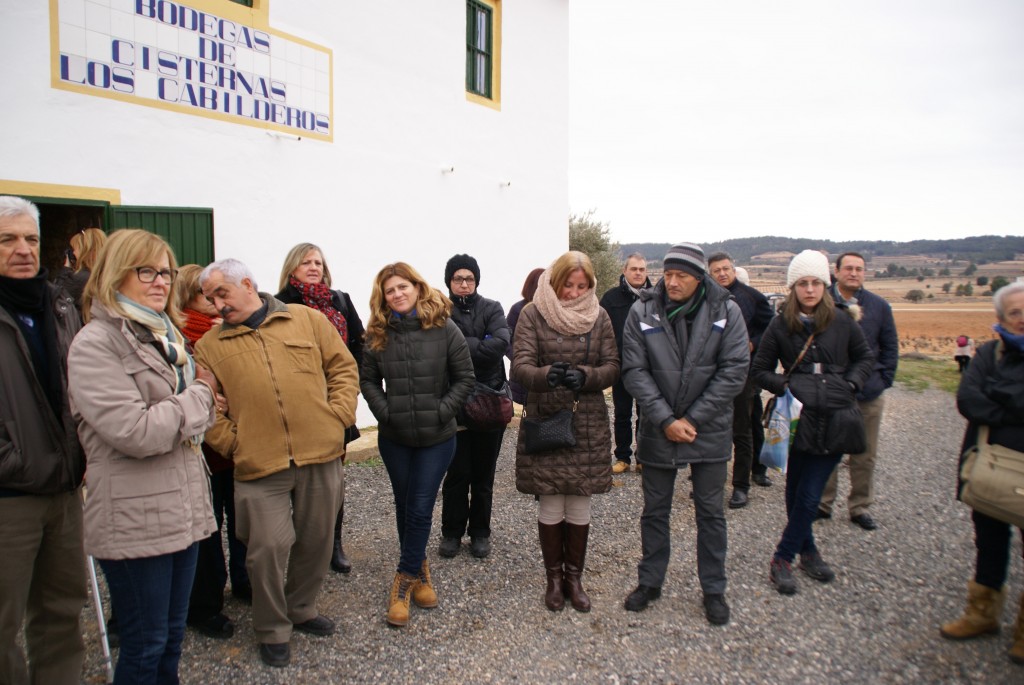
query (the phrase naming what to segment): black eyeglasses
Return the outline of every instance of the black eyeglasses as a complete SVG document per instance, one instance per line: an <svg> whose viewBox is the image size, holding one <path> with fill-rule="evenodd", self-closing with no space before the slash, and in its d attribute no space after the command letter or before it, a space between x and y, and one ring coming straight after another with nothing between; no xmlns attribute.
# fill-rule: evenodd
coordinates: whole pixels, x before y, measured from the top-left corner
<svg viewBox="0 0 1024 685"><path fill-rule="evenodd" d="M462 284L468 284L470 285L475 284L476 281L475 277L471 276L461 277L463 276L454 276L452 279L453 283Z"/></svg>
<svg viewBox="0 0 1024 685"><path fill-rule="evenodd" d="M140 281L147 284L154 282L158 275L162 277L165 283L171 283L176 275L178 271L170 269L159 270L149 267L136 267L135 270Z"/></svg>

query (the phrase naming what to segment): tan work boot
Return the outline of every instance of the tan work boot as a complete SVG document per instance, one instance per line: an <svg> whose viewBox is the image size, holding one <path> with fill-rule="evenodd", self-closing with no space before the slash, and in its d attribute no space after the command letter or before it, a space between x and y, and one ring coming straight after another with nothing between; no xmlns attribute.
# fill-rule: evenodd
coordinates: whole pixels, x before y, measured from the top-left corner
<svg viewBox="0 0 1024 685"><path fill-rule="evenodd" d="M1005 597L1005 591L998 591L971 580L968 584L968 598L964 613L960 618L942 625L940 631L941 635L947 639L960 640L972 639L983 635L999 633L999 620L1002 610Z"/></svg>
<svg viewBox="0 0 1024 685"><path fill-rule="evenodd" d="M417 576L396 572L390 595L389 607L386 621L391 625L401 627L407 625L409 618L410 603L413 587L418 581Z"/></svg>
<svg viewBox="0 0 1024 685"><path fill-rule="evenodd" d="M412 590L412 600L419 608L434 608L438 606L438 599L435 591L432 585L428 560L424 558L417 581Z"/></svg>
<svg viewBox="0 0 1024 685"><path fill-rule="evenodd" d="M1020 600L1020 608L1018 613L1014 635L1014 642L1009 652L1009 658L1015 663L1020 664L1024 664L1024 593L1022 593Z"/></svg>

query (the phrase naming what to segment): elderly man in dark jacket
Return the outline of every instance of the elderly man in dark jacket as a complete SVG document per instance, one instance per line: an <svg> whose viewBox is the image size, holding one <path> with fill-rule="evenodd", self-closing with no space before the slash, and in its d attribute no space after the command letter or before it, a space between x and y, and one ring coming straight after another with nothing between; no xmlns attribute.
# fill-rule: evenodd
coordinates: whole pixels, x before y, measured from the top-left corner
<svg viewBox="0 0 1024 685"><path fill-rule="evenodd" d="M835 262L836 282L828 289L836 303L849 307L875 357L875 362L870 376L856 397L864 420L867 445L863 453L849 455L850 492L848 498L848 512L851 521L867 531L876 530L877 523L867 510L874 501L873 474L876 460L880 427L884 406L883 392L893 385L899 356L898 338L891 306L882 298L864 289L865 260L859 253L849 252L840 255ZM838 482L836 468L826 485L819 505L818 518L831 518Z"/></svg>
<svg viewBox="0 0 1024 685"><path fill-rule="evenodd" d="M86 600L81 487L85 462L69 407L67 392L67 356L71 341L80 328L80 318L71 298L49 283L39 261L40 239L38 208L20 197L0 196L0 419L0 539L5 558L0 565L0 683L79 683L85 651L78 619ZM17 639L24 620L28 663Z"/></svg>
<svg viewBox="0 0 1024 685"><path fill-rule="evenodd" d="M640 252L634 252L627 257L620 279L619 285L606 291L600 301L600 306L608 312L611 321L620 358L622 353L622 334L629 311L643 290L651 287L651 283L647 275L646 259ZM633 415L635 400L626 389L621 378L612 387L615 416L614 420L615 462L612 468L614 474L623 473L629 469L631 459L634 428Z"/></svg>
<svg viewBox="0 0 1024 685"><path fill-rule="evenodd" d="M651 291L644 292L631 310L623 334L622 372L627 390L636 398L641 410L639 453L643 469L644 508L641 521L643 557L638 567L639 585L624 601L628 611L642 611L650 601L659 598L670 555L670 516L677 469L691 467L697 528L697 563L707 620L713 624L727 624L730 610L725 601L727 536L723 505L723 494L732 443L733 400L746 382L750 358L747 332L740 309L731 296L706 274L703 251L698 245L683 243L673 246L664 259L664 279Z"/></svg>

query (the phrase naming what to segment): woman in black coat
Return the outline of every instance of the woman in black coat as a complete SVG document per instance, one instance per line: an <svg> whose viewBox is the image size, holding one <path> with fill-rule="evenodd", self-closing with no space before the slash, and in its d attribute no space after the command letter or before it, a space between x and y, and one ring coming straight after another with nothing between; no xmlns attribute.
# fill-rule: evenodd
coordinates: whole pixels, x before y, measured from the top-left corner
<svg viewBox="0 0 1024 685"><path fill-rule="evenodd" d="M787 523L770 565L770 579L781 594L794 594L798 588L790 566L798 553L801 558L799 568L816 581L829 582L835 575L816 548L812 527L824 486L844 453L860 453L865 445L864 423L855 396L865 383L872 369L874 357L859 326L845 308L838 308L825 291L830 279L828 260L823 253L806 249L791 260L787 276L790 290L780 315L774 318L763 336L752 367L755 383L779 396L784 395L787 388L804 405L790 447L786 486ZM783 374L775 373L779 361L785 370Z"/></svg>
<svg viewBox="0 0 1024 685"><path fill-rule="evenodd" d="M978 444L979 427L988 427L988 442L1024 453L1024 284L1016 283L999 289L993 297L998 320L995 329L1000 339L981 345L962 377L957 396L958 410L968 420L961 455ZM976 557L974 579L968 582L968 598L964 613L959 619L943 624L940 632L945 638L961 640L999 632L1011 544L1012 525L974 510L972 516L975 532ZM1024 594L1022 593L1010 659L1024 665Z"/></svg>
<svg viewBox="0 0 1024 685"><path fill-rule="evenodd" d="M442 540L437 551L441 557L452 558L458 553L462 537L468 532L471 540L470 553L477 558L486 558L490 552L490 527L495 469L506 427L482 431L474 426L466 426L457 433L456 451L442 486ZM469 255L459 253L446 263L445 278L453 305L451 317L467 341L473 362L476 381L496 390L505 387L506 377L503 355L510 343L510 332L500 303L481 296L477 290L480 280L480 271L477 261Z"/></svg>
<svg viewBox="0 0 1024 685"><path fill-rule="evenodd" d="M337 329L357 363L361 365L363 346L364 330L362 322L347 293L331 289L332 281L331 274L321 249L312 243L301 243L290 249L282 268L279 286L280 290L274 297L287 304L302 304L322 312ZM349 573L352 568L342 545L342 530L344 514L344 484L341 508L337 515L330 564L331 569L340 573ZM346 444L358 438L360 434L356 425L346 429Z"/></svg>

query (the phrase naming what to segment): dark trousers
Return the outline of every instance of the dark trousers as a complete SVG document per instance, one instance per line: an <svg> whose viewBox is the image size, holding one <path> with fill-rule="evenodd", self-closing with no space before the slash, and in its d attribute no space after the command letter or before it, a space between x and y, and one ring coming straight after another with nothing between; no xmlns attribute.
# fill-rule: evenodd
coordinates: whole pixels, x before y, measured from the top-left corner
<svg viewBox="0 0 1024 685"><path fill-rule="evenodd" d="M1006 582L1011 544L1011 525L977 511L971 511L975 531L976 561L975 582L999 591ZM1024 529L1020 529L1023 538Z"/></svg>
<svg viewBox="0 0 1024 685"><path fill-rule="evenodd" d="M723 594L726 588L727 529L723 506L723 495L728 463L724 461L715 463L698 463L690 465L692 477L697 529L697 569L702 590L706 594ZM648 465L642 471L644 506L641 519L642 559L638 567L639 583L650 587L662 587L670 558L670 518L677 470L673 468L659 468Z"/></svg>
<svg viewBox="0 0 1024 685"><path fill-rule="evenodd" d="M639 409L634 422L634 411L635 399L627 392L620 378L612 387L612 393L614 408L614 434L615 446L614 453L615 459L629 463L633 454L632 447L634 432L639 426Z"/></svg>
<svg viewBox="0 0 1024 685"><path fill-rule="evenodd" d="M427 447L412 447L399 444L380 436L378 440L378 448L392 484L396 513L396 522L401 553L398 571L410 575L416 575L420 572L430 534L433 510L441 482L453 458L456 442L455 436L439 444Z"/></svg>
<svg viewBox="0 0 1024 685"><path fill-rule="evenodd" d="M767 467L760 462L760 455L763 447L765 435L765 430L763 424L763 418L764 404L761 395L761 389L755 386L755 390L753 399L751 403L751 422L753 461L753 473L767 474Z"/></svg>
<svg viewBox="0 0 1024 685"><path fill-rule="evenodd" d="M119 637L120 645L114 681L115 685L140 683L177 684L182 641L184 636L189 597L196 566L198 547L198 542L181 551L152 557L117 560L99 560L106 578L112 604L120 625Z"/></svg>
<svg viewBox="0 0 1024 685"><path fill-rule="evenodd" d="M455 453L442 484L442 516L441 529L443 537L460 538L467 533L472 537L489 537L495 472L504 432L503 427L501 430L487 431L464 430L457 433Z"/></svg>
<svg viewBox="0 0 1024 685"><path fill-rule="evenodd" d="M753 421L755 398L760 405L760 395L749 377L743 389L734 399L733 430L734 460L732 482L733 488L745 491L749 490L751 473L764 474L767 468L759 462L760 449L754 452L754 426ZM763 427L760 440L763 445Z"/></svg>
<svg viewBox="0 0 1024 685"><path fill-rule="evenodd" d="M233 470L226 470L210 475L214 514L217 522L217 529L212 536L199 543L196 571L189 603L188 622L202 621L221 613L224 605L224 590L229 574L233 590L248 586L250 582L245 568L246 546L236 538L235 525L234 486ZM229 570L225 568L222 533L225 517L227 522L229 561Z"/></svg>
<svg viewBox="0 0 1024 685"><path fill-rule="evenodd" d="M798 554L817 552L812 527L815 518L823 489L832 472L841 459L842 454L822 455L813 455L791 450L787 469L785 498L788 520L780 541L774 556L791 563Z"/></svg>

